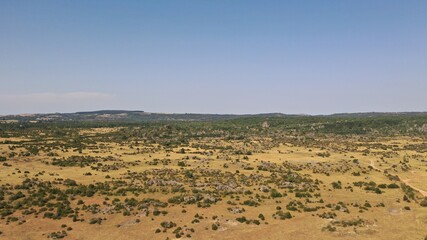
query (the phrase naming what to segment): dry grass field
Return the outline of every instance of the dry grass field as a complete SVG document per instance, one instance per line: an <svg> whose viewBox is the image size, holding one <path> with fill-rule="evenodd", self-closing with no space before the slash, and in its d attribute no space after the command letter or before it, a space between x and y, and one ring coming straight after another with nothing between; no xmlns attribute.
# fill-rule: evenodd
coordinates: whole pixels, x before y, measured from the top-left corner
<svg viewBox="0 0 427 240"><path fill-rule="evenodd" d="M0 239L198 239L399 239L425 239L427 231L427 140L422 136L410 136L406 134L380 135L295 134L287 133L276 135L267 134L268 127L258 134L247 134L239 138L232 138L225 131L206 137L203 129L186 128L180 132L160 124L149 127L80 127L57 130L35 127L28 130L5 130L0 142L0 187ZM176 139L184 131L195 131L187 141L171 145L149 139Z"/></svg>

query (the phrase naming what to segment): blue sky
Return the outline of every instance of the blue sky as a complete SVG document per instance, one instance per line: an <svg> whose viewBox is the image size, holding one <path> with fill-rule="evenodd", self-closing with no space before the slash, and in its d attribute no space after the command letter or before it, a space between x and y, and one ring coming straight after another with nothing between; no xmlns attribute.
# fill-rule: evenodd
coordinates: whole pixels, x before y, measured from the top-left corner
<svg viewBox="0 0 427 240"><path fill-rule="evenodd" d="M362 0L358 1L264 1L239 0L207 1L202 0L140 1L30 1L6 0L0 2L0 114L47 112L67 112L103 109L133 109L153 112L250 113L273 112L319 114L342 112L390 111L427 111L427 1Z"/></svg>

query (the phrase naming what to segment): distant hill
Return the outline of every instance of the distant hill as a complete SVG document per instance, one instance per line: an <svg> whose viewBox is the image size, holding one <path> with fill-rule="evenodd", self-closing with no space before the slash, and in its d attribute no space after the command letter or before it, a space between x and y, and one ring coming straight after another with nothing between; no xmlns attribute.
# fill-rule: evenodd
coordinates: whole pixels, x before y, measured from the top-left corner
<svg viewBox="0 0 427 240"><path fill-rule="evenodd" d="M249 114L208 114L186 113L152 113L143 111L117 110L100 110L96 111L88 111L72 113L61 113L39 114L25 114L1 116L0 119L1 122L45 122L68 121L99 121L136 122L159 121L200 121L221 120L234 119L246 117L295 117L299 116L316 117L353 118L360 118L388 116L427 116L427 112L380 112L358 113L340 113L328 115L294 115L279 113Z"/></svg>
<svg viewBox="0 0 427 240"><path fill-rule="evenodd" d="M76 114L90 114L88 115L95 114L114 114L131 113L144 113L144 111L138 111L120 110L100 110L96 111L90 111L80 112L76 112Z"/></svg>
<svg viewBox="0 0 427 240"><path fill-rule="evenodd" d="M115 110L100 110L98 111L90 111L71 113L34 114L25 114L2 116L1 115L0 120L5 121L41 122L64 121L114 121L133 122L156 121L202 121L226 119L232 119L250 115L215 114L193 114L187 113L183 114L165 113L152 113L141 111Z"/></svg>
<svg viewBox="0 0 427 240"><path fill-rule="evenodd" d="M391 116L426 116L427 114L427 112L363 112L359 113L339 113L328 115L325 116L340 117L372 117Z"/></svg>

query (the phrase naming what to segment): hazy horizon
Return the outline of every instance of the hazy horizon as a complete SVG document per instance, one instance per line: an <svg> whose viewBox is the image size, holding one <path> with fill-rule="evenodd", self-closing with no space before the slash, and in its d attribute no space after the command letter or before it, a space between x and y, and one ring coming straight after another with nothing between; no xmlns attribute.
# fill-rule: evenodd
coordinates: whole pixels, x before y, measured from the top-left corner
<svg viewBox="0 0 427 240"><path fill-rule="evenodd" d="M64 112L35 112L4 114L0 114L0 117L4 116L25 115L35 115L39 114L43 115L58 114L67 114L84 113L88 113L106 111L112 111L135 112L142 112L152 114L196 114L219 115L252 115L273 114L296 115L305 116L303 115L310 116L324 116L344 114L394 114L417 113L427 113L427 111L416 111L384 112L338 112L322 114L295 113L271 112L267 112L245 113L228 113L206 112L160 112L146 111L138 109L100 109L96 110L97 109L93 110L84 111Z"/></svg>
<svg viewBox="0 0 427 240"><path fill-rule="evenodd" d="M77 112L104 109L136 109L148 112L246 114L274 112L289 114L320 114L374 112L418 112L427 111L427 9L427 2L423 1L302 1L196 1L175 1L0 1L0 115L31 113Z"/></svg>

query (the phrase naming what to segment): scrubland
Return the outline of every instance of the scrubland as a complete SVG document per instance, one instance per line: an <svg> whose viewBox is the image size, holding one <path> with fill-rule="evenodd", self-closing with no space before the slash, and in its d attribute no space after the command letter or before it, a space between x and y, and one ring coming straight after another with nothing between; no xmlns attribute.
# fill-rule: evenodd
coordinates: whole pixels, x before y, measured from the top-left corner
<svg viewBox="0 0 427 240"><path fill-rule="evenodd" d="M427 147L426 116L358 117L299 117L249 117L227 120L194 121L163 121L139 123L113 122L9 122L0 124L0 239L247 239L427 239Z"/></svg>

